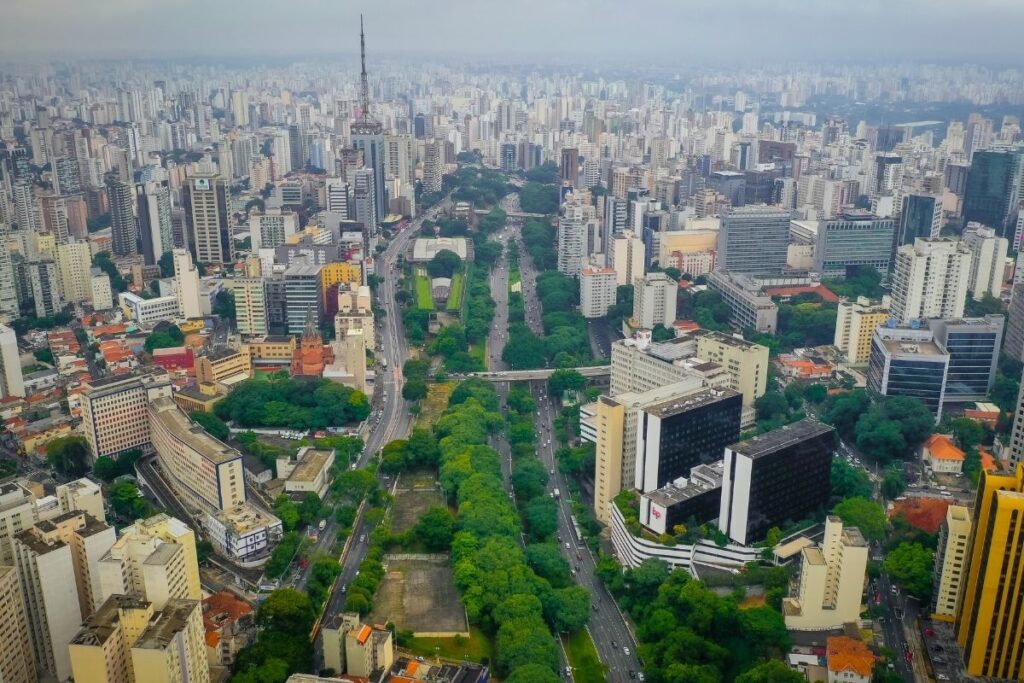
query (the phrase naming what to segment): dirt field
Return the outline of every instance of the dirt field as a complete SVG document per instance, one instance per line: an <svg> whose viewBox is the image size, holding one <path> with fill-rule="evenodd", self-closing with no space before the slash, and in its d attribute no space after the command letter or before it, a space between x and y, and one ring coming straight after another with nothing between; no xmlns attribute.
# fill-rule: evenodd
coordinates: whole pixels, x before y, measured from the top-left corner
<svg viewBox="0 0 1024 683"><path fill-rule="evenodd" d="M398 484L391 527L393 532L402 533L415 525L421 515L434 505L439 505L443 503L442 494L436 484L434 472L426 472L418 473L414 472L401 474Z"/></svg>
<svg viewBox="0 0 1024 683"><path fill-rule="evenodd" d="M412 559L408 556L394 556L387 561L388 571L374 598L374 608L369 618L370 623L393 622L398 629L410 629L416 634L452 634L469 632L465 613L455 586L451 568L446 557L440 556L434 559Z"/></svg>
<svg viewBox="0 0 1024 683"><path fill-rule="evenodd" d="M421 411L416 422L417 427L430 428L447 407L449 399L456 385L453 381L444 383L431 383L427 385L428 389L427 397L422 402L420 407Z"/></svg>

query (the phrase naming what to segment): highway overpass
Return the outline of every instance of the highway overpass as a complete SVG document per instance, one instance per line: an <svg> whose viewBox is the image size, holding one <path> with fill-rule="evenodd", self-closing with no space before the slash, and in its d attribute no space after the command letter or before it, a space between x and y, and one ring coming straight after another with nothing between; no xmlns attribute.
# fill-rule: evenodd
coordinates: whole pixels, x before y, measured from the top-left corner
<svg viewBox="0 0 1024 683"><path fill-rule="evenodd" d="M495 382L506 382L519 381L542 380L548 379L555 369L536 369L530 370L465 373L456 377L463 378L476 377ZM605 379L610 376L610 365L571 368L587 378Z"/></svg>

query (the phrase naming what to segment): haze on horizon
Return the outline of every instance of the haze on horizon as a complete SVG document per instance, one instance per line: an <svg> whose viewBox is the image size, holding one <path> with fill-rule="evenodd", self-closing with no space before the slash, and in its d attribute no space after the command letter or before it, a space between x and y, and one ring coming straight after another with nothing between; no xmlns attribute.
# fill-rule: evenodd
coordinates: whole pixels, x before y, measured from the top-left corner
<svg viewBox="0 0 1024 683"><path fill-rule="evenodd" d="M634 57L709 62L822 59L868 61L901 60L1017 63L1024 55L1018 28L1024 24L1024 2L1014 0L876 0L731 0L504 0L485 2L469 0L378 0L361 4L343 0L88 0L3 0L0 27L0 58L21 61L74 58L147 57L240 57L354 54L358 49L358 17L365 14L370 51L377 54L414 53L535 56Z"/></svg>

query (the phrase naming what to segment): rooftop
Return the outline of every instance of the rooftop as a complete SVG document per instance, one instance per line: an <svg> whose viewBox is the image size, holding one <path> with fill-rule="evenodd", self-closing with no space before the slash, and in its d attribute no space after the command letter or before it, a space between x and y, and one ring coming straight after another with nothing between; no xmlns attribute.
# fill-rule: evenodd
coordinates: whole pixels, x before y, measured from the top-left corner
<svg viewBox="0 0 1024 683"><path fill-rule="evenodd" d="M313 481L321 473L332 454L331 450L306 449L299 457L299 463L288 478L293 481Z"/></svg>
<svg viewBox="0 0 1024 683"><path fill-rule="evenodd" d="M644 411L659 418L672 417L717 402L740 396L739 392L726 388L711 387L697 390L689 394L671 399L657 404L645 406Z"/></svg>
<svg viewBox="0 0 1024 683"><path fill-rule="evenodd" d="M148 601L126 595L114 594L104 601L97 611L86 620L78 633L70 643L74 645L93 646L101 646L115 633L119 625L121 610L145 610L151 605Z"/></svg>
<svg viewBox="0 0 1024 683"><path fill-rule="evenodd" d="M242 457L240 452L224 444L211 436L199 425L190 420L171 398L161 397L150 403L150 411L165 427L172 434L180 441L209 460L218 464Z"/></svg>
<svg viewBox="0 0 1024 683"><path fill-rule="evenodd" d="M777 452L782 449L808 439L814 438L827 433L834 433L834 428L809 418L731 445L727 447L735 452L754 459Z"/></svg>
<svg viewBox="0 0 1024 683"><path fill-rule="evenodd" d="M165 605L163 610L153 615L147 628L132 647L134 649L153 649L162 650L169 645L177 633L184 629L192 612L198 608L200 602L193 600L171 598Z"/></svg>
<svg viewBox="0 0 1024 683"><path fill-rule="evenodd" d="M678 503L688 500L721 487L724 471L724 461L718 461L708 465L702 465L692 468L691 475L688 479L678 480L644 495L651 501L666 508Z"/></svg>
<svg viewBox="0 0 1024 683"><path fill-rule="evenodd" d="M865 643L861 640L845 636L834 636L828 638L826 648L827 665L830 672L851 672L858 676L868 678L872 676L876 658Z"/></svg>

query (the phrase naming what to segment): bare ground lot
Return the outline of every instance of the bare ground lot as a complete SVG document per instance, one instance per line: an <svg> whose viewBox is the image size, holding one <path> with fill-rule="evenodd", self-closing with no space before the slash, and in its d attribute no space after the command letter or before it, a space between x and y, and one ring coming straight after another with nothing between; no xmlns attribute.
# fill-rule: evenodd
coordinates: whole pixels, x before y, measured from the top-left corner
<svg viewBox="0 0 1024 683"><path fill-rule="evenodd" d="M421 559L429 556L389 556L386 561L387 573L374 598L374 607L369 619L370 623L380 623L393 622L398 629L411 630L416 634L444 634L467 633L469 628L464 610L454 583L452 570L446 556L435 556L431 559Z"/></svg>
<svg viewBox="0 0 1024 683"><path fill-rule="evenodd" d="M391 527L394 533L402 533L411 528L418 522L420 516L433 506L443 504L442 494L436 483L434 472L426 472L418 473L403 473L398 481L395 493L396 497Z"/></svg>

